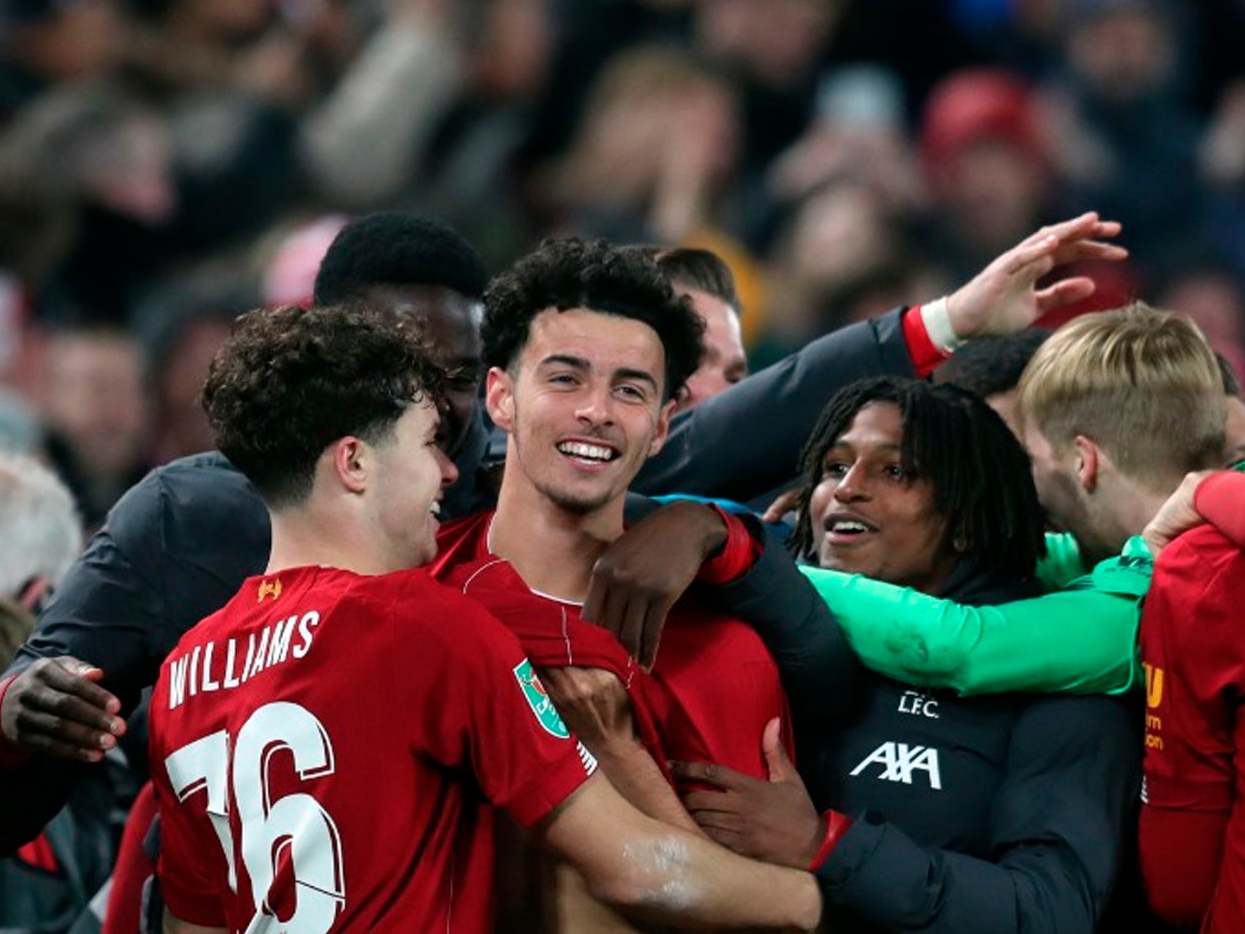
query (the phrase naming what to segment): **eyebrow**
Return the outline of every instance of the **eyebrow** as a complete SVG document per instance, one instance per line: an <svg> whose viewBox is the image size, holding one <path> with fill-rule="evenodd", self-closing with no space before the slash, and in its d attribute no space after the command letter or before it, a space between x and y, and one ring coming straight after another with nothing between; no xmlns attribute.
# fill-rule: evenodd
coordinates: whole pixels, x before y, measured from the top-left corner
<svg viewBox="0 0 1245 934"><path fill-rule="evenodd" d="M581 369L586 370L591 368L589 361L583 358L564 354L552 354L541 360L539 366L544 366L558 364L567 365L577 369Z"/></svg>
<svg viewBox="0 0 1245 934"><path fill-rule="evenodd" d="M591 363L585 358L562 354L552 354L541 360L539 366L562 364L580 370L591 370ZM612 375L614 380L626 379L643 381L651 385L655 391L658 385L654 376L643 369L625 368L617 368Z"/></svg>

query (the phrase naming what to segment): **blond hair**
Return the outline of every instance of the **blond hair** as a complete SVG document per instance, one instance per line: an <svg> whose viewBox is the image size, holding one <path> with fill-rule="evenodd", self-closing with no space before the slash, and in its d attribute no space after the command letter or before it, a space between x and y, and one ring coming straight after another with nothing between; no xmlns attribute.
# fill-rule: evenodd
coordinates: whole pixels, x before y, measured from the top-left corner
<svg viewBox="0 0 1245 934"><path fill-rule="evenodd" d="M1066 324L1045 341L1028 364L1019 382L1019 409L1024 425L1036 427L1057 450L1081 434L1103 447L1120 471L1154 488L1169 486L1189 471L1217 465L1222 453L1226 414L1222 382L1216 358L1196 324L1185 318L1138 302L1124 308L1082 316Z"/></svg>

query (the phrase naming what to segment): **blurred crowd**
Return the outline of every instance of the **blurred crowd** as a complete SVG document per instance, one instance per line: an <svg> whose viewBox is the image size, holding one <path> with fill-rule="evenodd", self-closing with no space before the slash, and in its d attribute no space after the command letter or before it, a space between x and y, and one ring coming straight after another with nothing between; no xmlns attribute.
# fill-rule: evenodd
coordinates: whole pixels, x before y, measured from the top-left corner
<svg viewBox="0 0 1245 934"><path fill-rule="evenodd" d="M90 527L148 467L212 446L196 397L209 361L241 310L307 299L322 251L349 217L387 207L441 216L465 233L495 272L552 232L711 248L730 262L739 284L744 342L754 369L845 323L944 293L1043 222L1091 207L1123 222L1129 264L1087 271L1099 282L1094 307L1113 307L1139 294L1191 316L1239 373L1245 366L1245 6L1235 0L357 0L2 0L0 19L0 431L7 446L43 453L72 487Z"/></svg>

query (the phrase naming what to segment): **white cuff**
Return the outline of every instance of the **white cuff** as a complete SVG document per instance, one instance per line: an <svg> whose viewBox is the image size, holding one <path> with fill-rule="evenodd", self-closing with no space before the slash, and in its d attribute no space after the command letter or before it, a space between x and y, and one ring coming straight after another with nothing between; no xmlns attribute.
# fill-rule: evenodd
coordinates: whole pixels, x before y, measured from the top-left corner
<svg viewBox="0 0 1245 934"><path fill-rule="evenodd" d="M965 344L966 340L956 335L949 316L948 299L945 295L933 302L926 303L921 306L922 321L933 344L945 353L950 354Z"/></svg>

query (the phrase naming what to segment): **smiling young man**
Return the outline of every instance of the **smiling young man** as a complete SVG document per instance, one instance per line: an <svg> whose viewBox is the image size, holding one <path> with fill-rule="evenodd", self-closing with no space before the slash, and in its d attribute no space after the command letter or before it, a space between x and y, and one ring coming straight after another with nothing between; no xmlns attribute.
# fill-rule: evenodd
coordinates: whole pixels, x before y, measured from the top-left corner
<svg viewBox="0 0 1245 934"><path fill-rule="evenodd" d="M667 759L681 756L680 750L699 750L748 774L765 775L760 743L765 724L774 717L788 718L776 666L758 636L744 622L708 612L689 600L677 605L651 674L645 673L608 633L579 620L595 562L624 531L624 504L630 482L665 441L678 390L700 361L701 323L650 259L638 251L613 248L603 242L548 241L495 280L487 292L483 335L488 372L485 398L491 420L508 434L507 458L497 508L445 527L434 574L484 604L515 631L536 666L570 671L545 679L555 699L619 789L646 812L685 826L690 822L663 776ZM576 679L581 687L615 688L608 724L586 723L574 700ZM719 572L749 546L745 532L708 572Z"/></svg>

